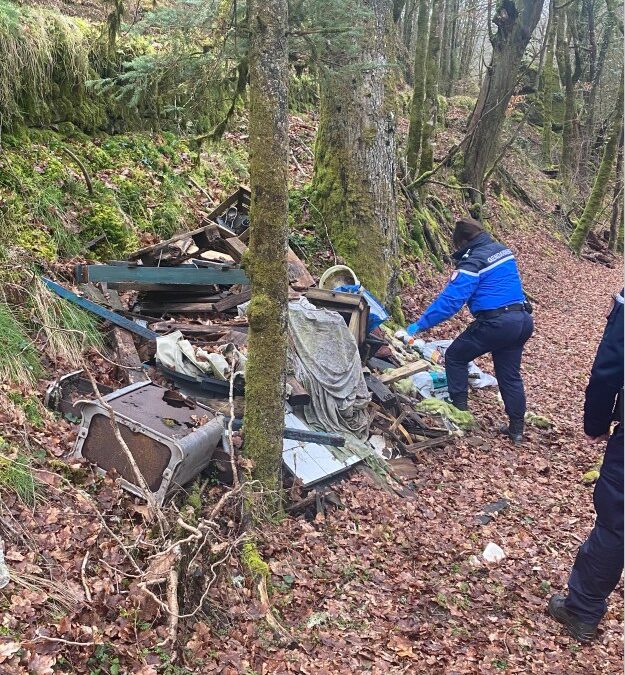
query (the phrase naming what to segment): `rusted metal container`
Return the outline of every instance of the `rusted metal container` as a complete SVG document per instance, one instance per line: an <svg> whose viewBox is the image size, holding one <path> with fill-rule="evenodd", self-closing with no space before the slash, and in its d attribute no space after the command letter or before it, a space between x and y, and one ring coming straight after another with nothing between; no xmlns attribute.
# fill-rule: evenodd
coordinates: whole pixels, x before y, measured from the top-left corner
<svg viewBox="0 0 625 675"><path fill-rule="evenodd" d="M223 415L217 415L205 406L193 401L176 401L170 391L151 382L138 382L105 396L104 400L112 407L121 435L133 456L157 503L162 504L168 495L191 480L210 463L214 451L221 440L224 428ZM121 487L138 496L144 496L137 483L136 476L124 450L114 435L108 410L98 401L83 400L76 403L82 417L73 457L81 457L95 464L103 473L115 469L119 475ZM198 426L200 420L205 423Z"/></svg>

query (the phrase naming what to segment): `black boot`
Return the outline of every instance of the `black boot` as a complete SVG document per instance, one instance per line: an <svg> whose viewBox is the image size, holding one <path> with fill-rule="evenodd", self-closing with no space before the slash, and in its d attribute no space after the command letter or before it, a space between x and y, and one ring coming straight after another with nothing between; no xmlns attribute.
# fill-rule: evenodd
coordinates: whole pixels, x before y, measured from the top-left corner
<svg viewBox="0 0 625 675"><path fill-rule="evenodd" d="M451 402L454 407L461 411L468 411L468 399L465 395L464 397L458 397L451 399Z"/></svg>
<svg viewBox="0 0 625 675"><path fill-rule="evenodd" d="M524 420L510 420L509 424L501 427L500 432L509 437L515 445L519 445L523 442Z"/></svg>
<svg viewBox="0 0 625 675"><path fill-rule="evenodd" d="M597 634L597 625L583 623L565 608L565 596L561 595L554 595L549 599L548 611L551 617L563 625L571 636L580 642L584 643L588 643L595 639Z"/></svg>

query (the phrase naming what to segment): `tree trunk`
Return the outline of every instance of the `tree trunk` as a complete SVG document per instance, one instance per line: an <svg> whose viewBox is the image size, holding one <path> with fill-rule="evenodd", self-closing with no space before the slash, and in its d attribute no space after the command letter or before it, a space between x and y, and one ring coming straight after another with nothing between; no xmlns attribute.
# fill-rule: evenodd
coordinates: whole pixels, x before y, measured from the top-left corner
<svg viewBox="0 0 625 675"><path fill-rule="evenodd" d="M444 0L442 24L442 35L441 46L440 67L439 90L446 93L449 76L449 70L451 23L451 8L452 0Z"/></svg>
<svg viewBox="0 0 625 675"><path fill-rule="evenodd" d="M621 129L616 167L616 176L614 188L612 210L610 224L610 235L608 245L609 251L623 251L623 245L622 231L623 225L623 208L622 210L623 197L623 127Z"/></svg>
<svg viewBox="0 0 625 675"><path fill-rule="evenodd" d="M596 103L599 86L603 74L607 56L615 26L614 18L612 14L608 13L593 76L587 98L586 107L586 117L584 127L584 143L582 147L582 154L581 161L586 168L594 159L592 151L595 134Z"/></svg>
<svg viewBox="0 0 625 675"><path fill-rule="evenodd" d="M471 195L475 205L473 211L477 212L481 201L485 171L494 158L507 107L517 82L519 66L528 43L540 17L542 6L542 0L502 0L493 19L498 29L492 40L493 54L478 99L469 124L469 138L464 155L464 167L462 171L462 179L471 189Z"/></svg>
<svg viewBox="0 0 625 675"><path fill-rule="evenodd" d="M607 191L611 172L617 152L623 121L623 98L624 94L623 81L624 72L621 72L621 78L615 110L610 131L603 155L590 196L587 202L582 215L571 236L570 245L575 252L579 254L588 234L592 228Z"/></svg>
<svg viewBox="0 0 625 675"><path fill-rule="evenodd" d="M555 7L555 0L550 1L549 19L547 31L544 68L543 73L543 89L542 93L543 111L542 144L542 156L543 160L547 166L551 166L552 162L552 135L553 113L553 96L556 83L556 74L554 60L554 51L555 39L557 28L557 17Z"/></svg>
<svg viewBox="0 0 625 675"><path fill-rule="evenodd" d="M320 98L319 125L316 139L313 184L313 200L336 250L355 271L362 284L383 300L392 294L398 270L396 257L398 252L395 182L395 155L394 72L390 65L392 13L389 0L365 0L369 15L363 18L363 39L351 48L333 56L333 62L337 64L332 70L325 69L320 72Z"/></svg>
<svg viewBox="0 0 625 675"><path fill-rule="evenodd" d="M418 17L414 66L414 86L411 104L406 157L408 169L408 177L412 179L417 177L422 140L425 110L425 97L427 68L429 9L429 0L420 0Z"/></svg>
<svg viewBox="0 0 625 675"><path fill-rule="evenodd" d="M287 106L288 96L287 26L288 8L287 0L251 0L249 11L250 39L250 102L249 125L251 207L251 234L246 268L251 280L252 296L248 312L249 322L248 360L246 368L246 401L244 421L246 454L253 462L252 476L267 490L279 490L282 459L287 346L288 279L287 273L288 221L288 191L287 187L289 150Z"/></svg>
<svg viewBox="0 0 625 675"><path fill-rule="evenodd" d="M467 19L465 23L465 29L463 35L462 55L460 61L459 77L461 80L469 78L471 73L471 66L477 42L478 5L476 0L472 0L466 7Z"/></svg>
<svg viewBox="0 0 625 675"><path fill-rule="evenodd" d="M433 138L436 130L438 111L438 88L440 41L440 27L442 4L442 0L432 0L432 5L426 68L425 115L422 138L419 174L429 171L433 168Z"/></svg>
<svg viewBox="0 0 625 675"><path fill-rule="evenodd" d="M445 94L448 98L452 96L457 76L458 64L458 34L459 12L459 0L452 0L451 16L450 37L449 67L447 83Z"/></svg>
<svg viewBox="0 0 625 675"><path fill-rule="evenodd" d="M581 73L578 67L573 70L570 56L571 44L577 52L575 37L575 19L577 12L577 2L574 0L572 4L560 13L557 19L557 42L556 53L561 82L565 92L565 106L562 136L562 150L560 164L560 175L564 182L570 181L575 172L575 168L577 164L579 136L576 109L576 98L575 85Z"/></svg>

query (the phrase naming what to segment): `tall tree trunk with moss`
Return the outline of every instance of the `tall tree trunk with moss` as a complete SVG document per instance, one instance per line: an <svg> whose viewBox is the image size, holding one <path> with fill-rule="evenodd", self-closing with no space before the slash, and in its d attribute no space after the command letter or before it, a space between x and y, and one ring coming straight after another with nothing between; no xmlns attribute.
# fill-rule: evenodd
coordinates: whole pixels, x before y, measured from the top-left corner
<svg viewBox="0 0 625 675"><path fill-rule="evenodd" d="M392 6L389 0L363 0L364 15L356 19L362 32L351 48L345 46L332 55L333 68L321 68L319 123L315 145L313 184L313 203L321 218L337 253L353 268L362 284L383 300L392 294L398 270L397 261L398 244L395 181L395 70L392 66Z"/></svg>
<svg viewBox="0 0 625 675"><path fill-rule="evenodd" d="M553 98L556 82L556 74L554 58L554 50L557 25L557 17L555 7L555 0L551 0L550 5L546 41L545 58L543 74L542 91L543 115L542 140L542 157L544 162L547 166L551 166L552 162L552 140L553 134L552 130L553 120Z"/></svg>
<svg viewBox="0 0 625 675"><path fill-rule="evenodd" d="M432 0L432 5L426 68L425 111L421 147L419 174L429 171L433 168L433 140L436 130L438 111L438 86L439 70L441 17L443 0Z"/></svg>
<svg viewBox="0 0 625 675"><path fill-rule="evenodd" d="M565 104L562 137L562 150L560 162L560 174L564 182L570 182L575 172L578 155L578 124L576 108L576 84L581 74L575 24L578 10L578 0L574 1L564 9L558 12L556 53L561 83L564 88ZM575 67L571 63L571 48L575 53Z"/></svg>
<svg viewBox="0 0 625 675"><path fill-rule="evenodd" d="M623 122L623 98L624 94L623 81L623 72L621 72L621 79L613 119L601 162L593 186L592 190L581 217L576 226L570 238L570 247L579 254L587 237L593 226L600 210L607 190L618 148Z"/></svg>
<svg viewBox="0 0 625 675"><path fill-rule="evenodd" d="M429 0L420 0L418 17L414 66L414 85L411 103L406 158L409 176L414 179L418 173L424 123L428 44Z"/></svg>
<svg viewBox="0 0 625 675"><path fill-rule="evenodd" d="M610 235L608 245L609 250L623 252L623 221L624 215L622 206L623 202L623 143L624 139L623 128L621 128L615 175L616 175L613 196L612 210L610 224Z"/></svg>
<svg viewBox="0 0 625 675"><path fill-rule="evenodd" d="M287 345L288 278L287 273L288 225L288 159L289 153L287 103L288 62L287 57L287 0L251 0L249 14L250 40L250 102L249 125L251 206L250 214L251 234L246 268L251 279L252 297L248 312L250 329L246 370L246 401L244 421L246 454L253 462L252 476L268 491L279 490L282 458ZM270 497L268 503L276 503Z"/></svg>
<svg viewBox="0 0 625 675"><path fill-rule="evenodd" d="M492 52L491 61L482 85L479 97L469 123L469 139L465 147L463 167L461 174L463 182L469 186L473 204L472 211L477 214L482 201L483 182L487 166L491 164L495 156L507 107L517 82L519 68L523 55L540 17L543 4L542 0L502 0L498 5L498 10L492 21L499 28L492 38Z"/></svg>

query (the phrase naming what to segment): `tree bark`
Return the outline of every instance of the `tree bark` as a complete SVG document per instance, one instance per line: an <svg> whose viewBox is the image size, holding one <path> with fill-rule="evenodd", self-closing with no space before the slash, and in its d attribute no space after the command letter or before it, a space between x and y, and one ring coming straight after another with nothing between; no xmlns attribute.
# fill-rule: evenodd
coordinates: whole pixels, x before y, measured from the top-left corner
<svg viewBox="0 0 625 675"><path fill-rule="evenodd" d="M556 75L554 59L554 53L555 39L557 28L557 16L555 8L555 0L550 0L549 18L547 30L542 92L543 114L542 141L542 156L543 160L547 166L551 166L552 162L552 135L553 113L553 96L556 83Z"/></svg>
<svg viewBox="0 0 625 675"><path fill-rule="evenodd" d="M287 106L288 98L287 24L288 10L287 0L251 0L249 8L250 41L250 103L249 126L251 206L250 212L251 232L246 268L251 280L252 297L248 311L249 321L248 361L246 368L245 453L253 462L252 474L267 491L279 490L282 458L287 345L288 280L287 274L288 222L288 192L287 188L289 151Z"/></svg>
<svg viewBox="0 0 625 675"><path fill-rule="evenodd" d="M575 36L575 19L577 11L577 2L574 0L572 5L561 11L557 19L557 45L556 52L560 79L565 91L565 107L562 136L562 150L560 162L560 175L565 182L570 181L574 174L577 161L578 149L578 123L576 111L576 102L575 85L581 73L579 68L572 69L570 54L572 43L576 51Z"/></svg>
<svg viewBox="0 0 625 675"><path fill-rule="evenodd" d="M414 66L414 86L411 104L406 158L408 169L408 175L410 179L416 178L418 172L424 122L425 96L426 87L428 42L429 10L429 0L420 0L418 17Z"/></svg>
<svg viewBox="0 0 625 675"><path fill-rule="evenodd" d="M442 0L432 0L431 18L428 43L426 71L425 104L419 175L431 170L433 166L433 138L436 130L438 111L438 89L440 42L440 28L442 4Z"/></svg>
<svg viewBox="0 0 625 675"><path fill-rule="evenodd" d="M474 205L473 211L477 213L482 200L483 181L487 166L493 161L504 120L507 107L515 87L520 63L528 43L537 24L542 10L542 0L502 0L492 21L499 28L492 39L493 51L490 64L483 83L478 100L469 124L469 138L464 155L464 167L461 175L462 179L471 189L471 194Z"/></svg>
<svg viewBox="0 0 625 675"><path fill-rule="evenodd" d="M589 197L582 215L573 232L570 239L570 247L579 254L588 235L593 226L600 209L608 188L609 180L616 155L623 122L623 98L624 94L623 81L623 72L621 72L621 79L613 118L610 131L601 162Z"/></svg>
<svg viewBox="0 0 625 675"><path fill-rule="evenodd" d="M623 128L621 128L618 153L615 172L616 176L614 188L612 210L610 224L610 235L608 245L609 250L622 252L623 248L622 228L623 226L623 211L622 207L623 199L623 143L624 137L623 132Z"/></svg>
<svg viewBox="0 0 625 675"><path fill-rule="evenodd" d="M393 293L398 269L396 256L398 250L395 181L395 151L394 72L390 65L392 14L389 0L365 0L368 17L363 17L363 38L351 49L333 55L334 68L321 70L319 124L316 140L313 182L313 202L321 217L336 251L354 270L363 285L383 300Z"/></svg>

